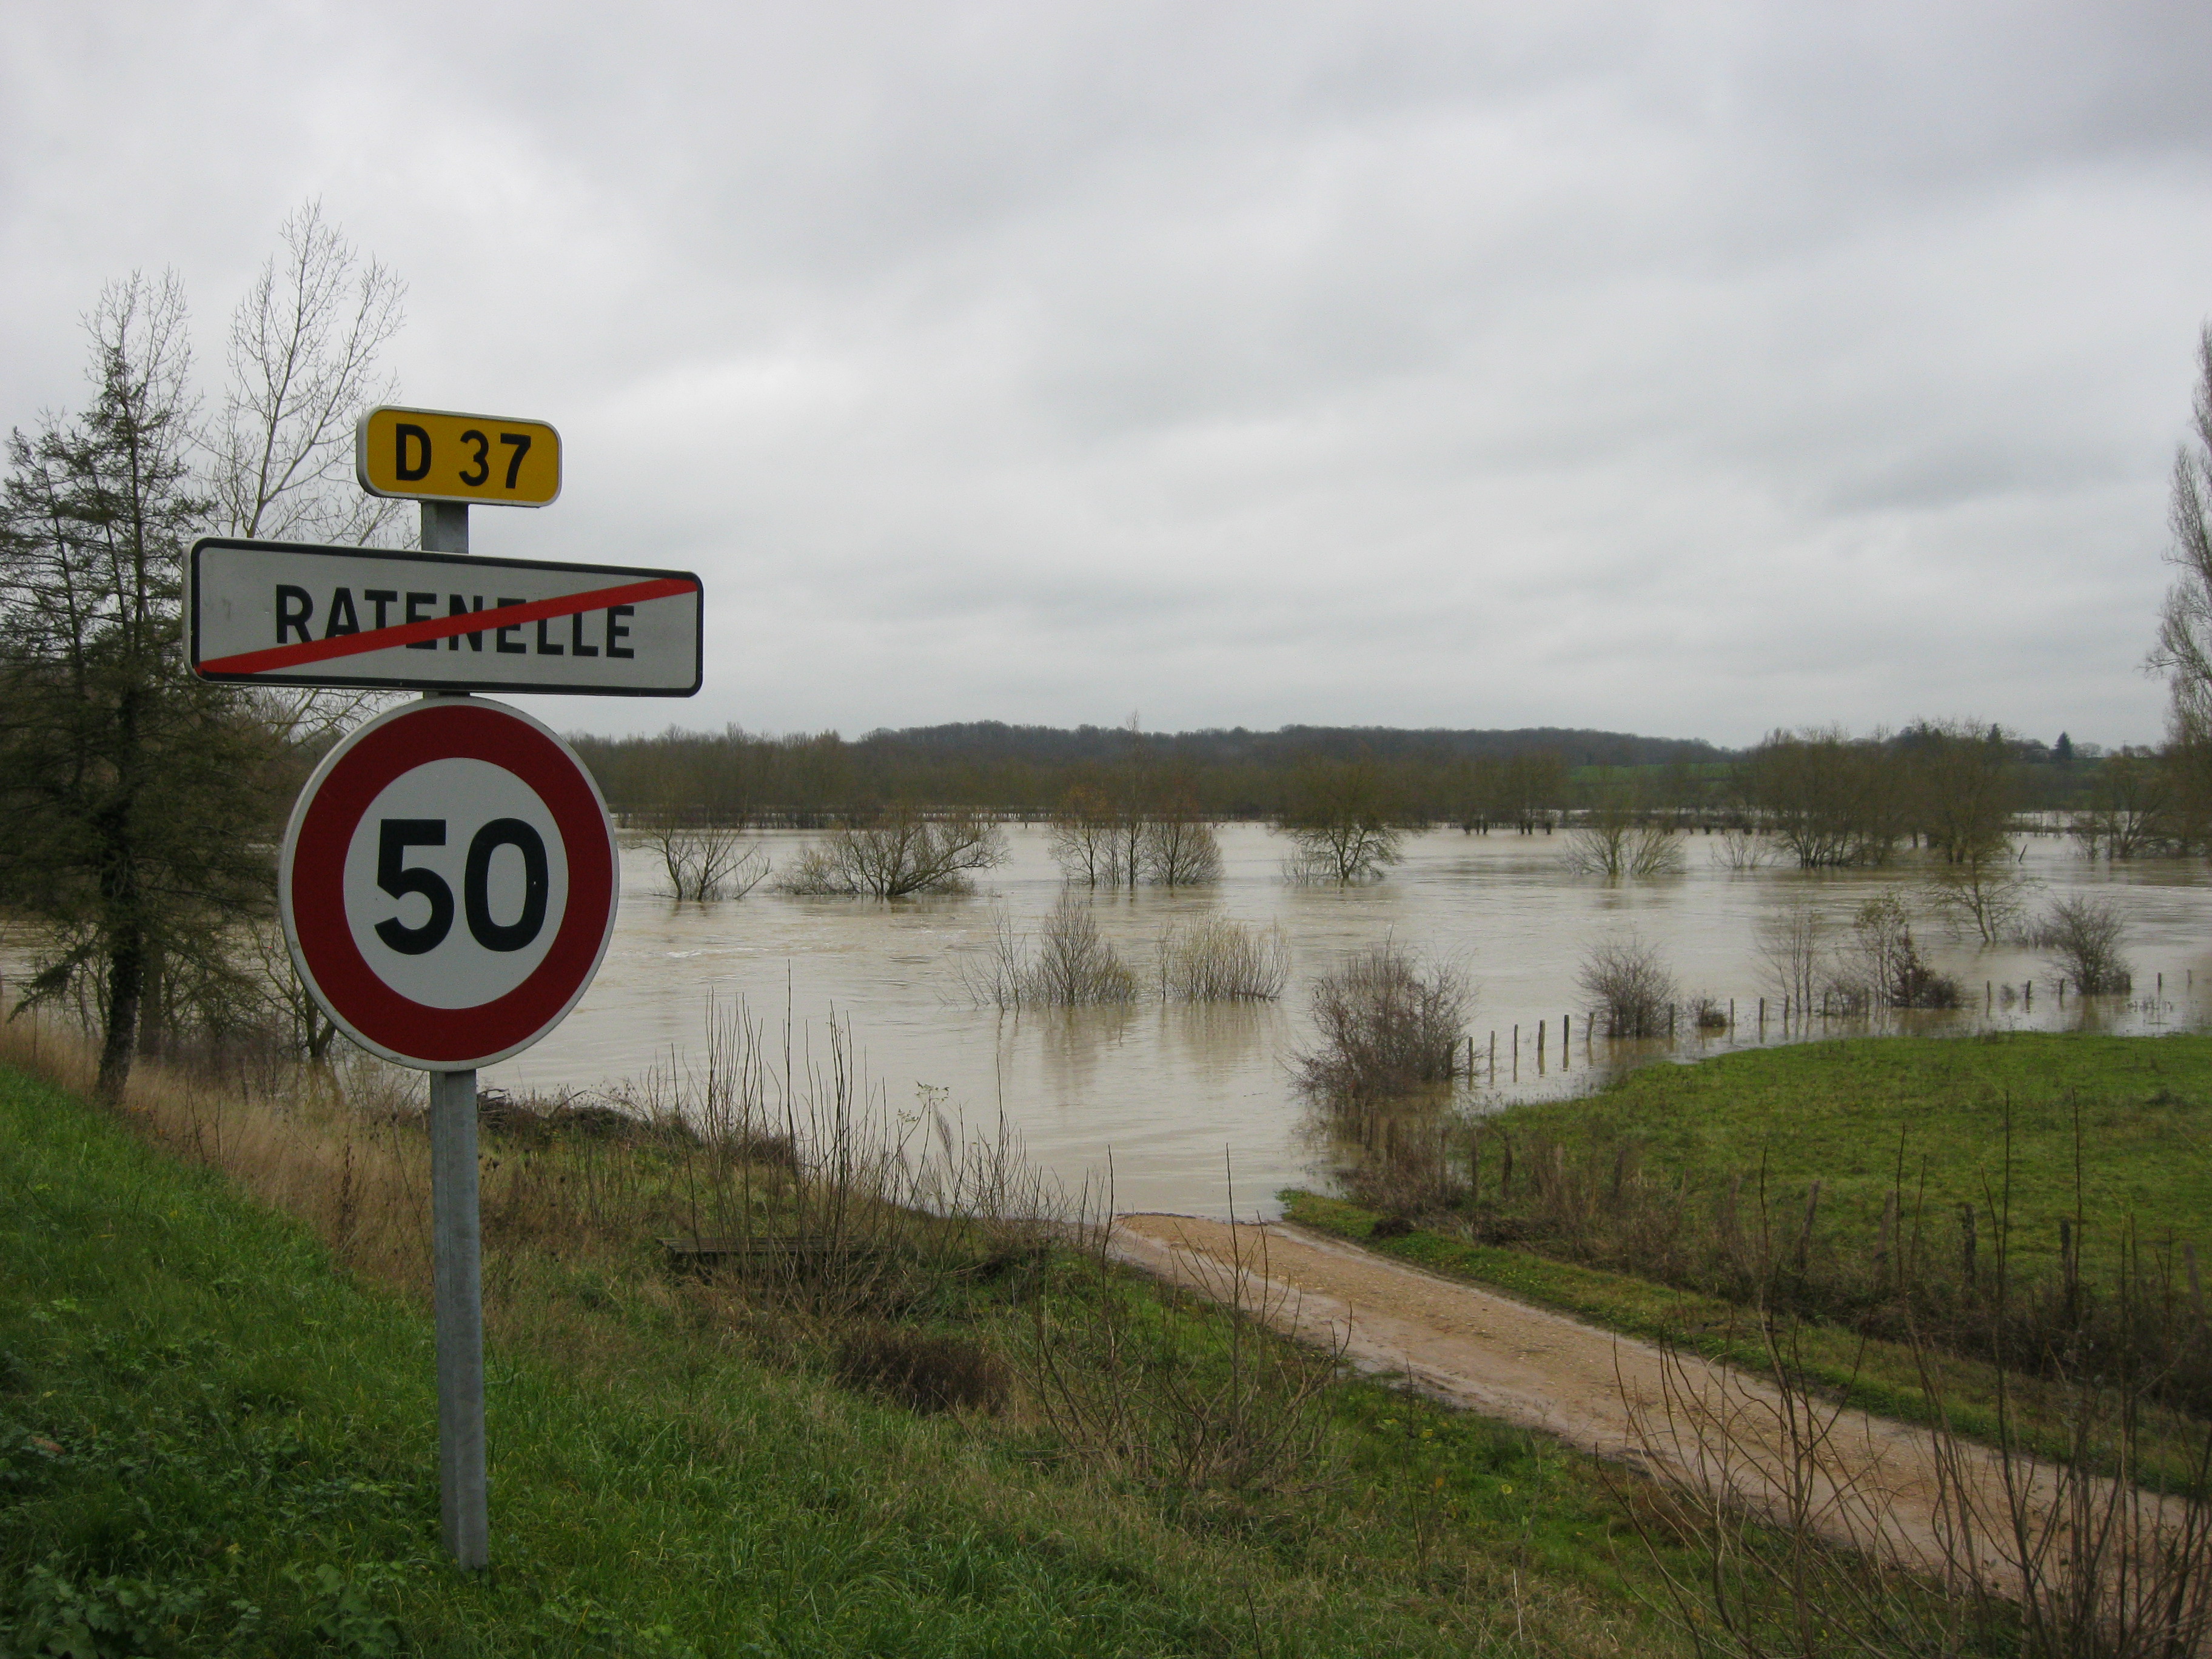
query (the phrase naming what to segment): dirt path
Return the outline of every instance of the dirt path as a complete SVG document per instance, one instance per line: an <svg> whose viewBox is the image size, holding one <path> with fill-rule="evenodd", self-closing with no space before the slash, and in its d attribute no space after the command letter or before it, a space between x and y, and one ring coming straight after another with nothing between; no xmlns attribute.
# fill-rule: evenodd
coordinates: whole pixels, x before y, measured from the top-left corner
<svg viewBox="0 0 2212 1659"><path fill-rule="evenodd" d="M1971 1552L1990 1588L2017 1591L2019 1571L1991 1543L1990 1523L2006 1515L2002 1471L1995 1454L1859 1412L1786 1401L1771 1383L1735 1369L1640 1342L1283 1224L1237 1224L1177 1216L1133 1214L1118 1218L1112 1249L1121 1259L1223 1301L1236 1294L1277 1328L1314 1342L1340 1345L1346 1359L1367 1372L1401 1374L1423 1392L1707 1492L1720 1492L1781 1514L1796 1513L1828 1537L1927 1571L1964 1565L1965 1538L1945 1507L1942 1460L1954 1460L1950 1492L1967 1492L1975 1515ZM2014 1467L2046 1510L2056 1493L2048 1474ZM1784 1420L1794 1410L1801 1431L1793 1436Z"/></svg>

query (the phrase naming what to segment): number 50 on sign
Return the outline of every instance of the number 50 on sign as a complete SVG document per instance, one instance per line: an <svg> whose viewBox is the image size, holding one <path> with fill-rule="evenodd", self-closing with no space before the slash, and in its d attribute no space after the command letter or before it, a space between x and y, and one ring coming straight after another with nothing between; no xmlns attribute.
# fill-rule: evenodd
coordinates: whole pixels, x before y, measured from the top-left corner
<svg viewBox="0 0 2212 1659"><path fill-rule="evenodd" d="M386 406L370 410L356 425L356 478L364 489L374 495L407 499L532 507L552 502L561 489L561 447L558 432L544 422Z"/></svg>

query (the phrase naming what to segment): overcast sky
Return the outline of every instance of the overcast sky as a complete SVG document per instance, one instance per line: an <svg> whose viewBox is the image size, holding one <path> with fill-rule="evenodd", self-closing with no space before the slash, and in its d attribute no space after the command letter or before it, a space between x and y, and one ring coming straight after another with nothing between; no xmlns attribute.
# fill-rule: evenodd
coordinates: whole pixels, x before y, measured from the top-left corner
<svg viewBox="0 0 2212 1659"><path fill-rule="evenodd" d="M556 725L613 732L680 723L785 732L988 719L1056 724L1587 726L1747 743L1773 726L1965 715L2108 744L2157 738L2164 694L2138 671L2164 582L2166 481L2189 413L2196 336L2212 307L2212 5L1839 5L1170 4L444 5L0 4L0 425L82 400L81 316L106 278L173 265L188 283L211 391L227 316L291 210L308 198L409 283L409 324L390 355L410 402L550 419L566 439L566 493L544 512L478 510L476 551L696 568L708 589L707 685L692 702L532 699Z"/></svg>

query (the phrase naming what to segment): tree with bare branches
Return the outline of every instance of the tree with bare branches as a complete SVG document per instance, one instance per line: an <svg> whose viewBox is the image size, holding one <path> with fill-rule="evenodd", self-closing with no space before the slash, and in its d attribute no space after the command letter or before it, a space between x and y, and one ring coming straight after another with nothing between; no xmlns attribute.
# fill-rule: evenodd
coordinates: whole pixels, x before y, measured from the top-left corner
<svg viewBox="0 0 2212 1659"><path fill-rule="evenodd" d="M1381 769L1370 762L1317 759L1301 768L1294 778L1279 828L1291 838L1296 850L1285 866L1295 880L1342 885L1381 878L1386 867L1401 861L1405 830Z"/></svg>
<svg viewBox="0 0 2212 1659"><path fill-rule="evenodd" d="M380 369L380 353L404 325L404 283L373 256L365 259L313 201L289 215L279 228L280 250L270 256L232 314L227 351L230 380L220 422L210 435L216 520L227 534L356 544L392 543L407 532L405 502L365 495L353 483L355 422L368 409L397 397L397 382Z"/></svg>
<svg viewBox="0 0 2212 1659"><path fill-rule="evenodd" d="M2166 556L2178 572L2161 607L2157 638L2146 665L2167 675L2174 735L2180 743L2201 753L2212 751L2212 323L2202 330L2197 346L2198 377L2194 402L2191 439L2177 451L2170 489L2168 524L2173 540Z"/></svg>
<svg viewBox="0 0 2212 1659"><path fill-rule="evenodd" d="M220 416L205 437L211 529L231 536L359 545L412 545L415 533L407 502L365 494L353 480L354 426L362 412L398 397L397 381L380 369L380 354L404 325L404 283L374 257L364 258L313 200L292 212L280 226L279 244L231 316L227 355L229 381ZM265 717L289 736L344 727L389 698L370 692L263 689L256 696Z"/></svg>
<svg viewBox="0 0 2212 1659"><path fill-rule="evenodd" d="M972 872L1004 863L1008 854L1005 836L994 821L963 811L933 815L904 805L890 809L872 823L838 830L805 849L778 884L781 890L798 896L871 896L879 899L972 892Z"/></svg>

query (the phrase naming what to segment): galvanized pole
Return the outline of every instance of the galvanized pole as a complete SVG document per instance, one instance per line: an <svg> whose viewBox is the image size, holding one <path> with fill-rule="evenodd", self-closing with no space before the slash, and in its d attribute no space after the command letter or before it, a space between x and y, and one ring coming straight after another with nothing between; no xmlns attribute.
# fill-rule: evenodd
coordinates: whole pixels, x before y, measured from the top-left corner
<svg viewBox="0 0 2212 1659"><path fill-rule="evenodd" d="M435 1314L441 1516L444 1539L458 1565L465 1571L483 1568L489 1560L477 1174L477 1073L471 1070L433 1073L430 1085Z"/></svg>
<svg viewBox="0 0 2212 1659"><path fill-rule="evenodd" d="M431 1073L430 1103L433 1194L434 1309L439 1417L439 1459L442 1532L447 1548L463 1571L482 1570L489 1563L480 1270L477 1073L469 1070ZM426 502L422 505L421 544L424 550L466 554L469 549L467 505Z"/></svg>

